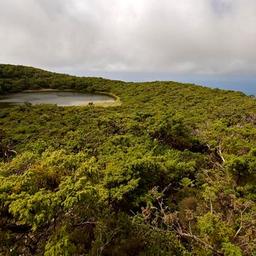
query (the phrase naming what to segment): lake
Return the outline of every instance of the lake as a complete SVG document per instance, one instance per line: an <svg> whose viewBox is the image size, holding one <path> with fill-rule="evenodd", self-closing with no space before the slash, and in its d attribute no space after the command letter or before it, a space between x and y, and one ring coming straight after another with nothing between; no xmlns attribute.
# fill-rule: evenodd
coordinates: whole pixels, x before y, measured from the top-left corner
<svg viewBox="0 0 256 256"><path fill-rule="evenodd" d="M2 106L7 105L14 105L27 103L31 103L32 105L41 104L55 104L59 106L82 106L87 105L90 103L98 104L99 103L111 103L115 101L113 97L106 95L102 94L84 93L64 91L42 91L38 92L26 92L16 93L0 96L0 103Z"/></svg>

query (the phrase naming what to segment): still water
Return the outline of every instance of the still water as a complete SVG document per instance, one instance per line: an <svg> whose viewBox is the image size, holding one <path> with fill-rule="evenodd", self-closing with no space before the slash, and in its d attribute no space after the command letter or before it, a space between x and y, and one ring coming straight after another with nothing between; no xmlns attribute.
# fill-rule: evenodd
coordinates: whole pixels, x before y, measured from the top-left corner
<svg viewBox="0 0 256 256"><path fill-rule="evenodd" d="M32 105L41 104L55 104L59 106L80 106L87 105L90 103L105 103L114 102L115 100L114 98L106 95L100 94L83 93L75 92L47 91L49 92L24 92L5 95L0 97L0 103L2 106L6 104L7 105L14 105L26 103L31 103Z"/></svg>

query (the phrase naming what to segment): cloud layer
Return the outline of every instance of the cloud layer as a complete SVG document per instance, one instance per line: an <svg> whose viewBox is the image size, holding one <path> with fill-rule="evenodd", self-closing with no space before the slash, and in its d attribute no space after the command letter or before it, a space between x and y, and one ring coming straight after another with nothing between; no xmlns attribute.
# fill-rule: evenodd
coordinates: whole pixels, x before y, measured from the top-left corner
<svg viewBox="0 0 256 256"><path fill-rule="evenodd" d="M110 0L28 0L24 1L16 0L2 0L0 4L0 62L22 64L44 67L49 69L82 70L88 72L163 72L177 74L209 75L244 74L252 75L256 74L256 0L250 0Z"/></svg>

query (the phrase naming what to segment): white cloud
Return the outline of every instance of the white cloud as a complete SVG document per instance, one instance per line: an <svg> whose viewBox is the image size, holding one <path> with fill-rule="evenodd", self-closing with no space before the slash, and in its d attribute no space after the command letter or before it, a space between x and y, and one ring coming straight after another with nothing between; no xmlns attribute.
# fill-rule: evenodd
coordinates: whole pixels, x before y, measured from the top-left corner
<svg viewBox="0 0 256 256"><path fill-rule="evenodd" d="M250 0L145 0L51 0L1 0L0 5L0 62L24 64L56 69L77 69L90 71L165 72L184 74L256 74L256 52L254 48L256 44L256 1Z"/></svg>

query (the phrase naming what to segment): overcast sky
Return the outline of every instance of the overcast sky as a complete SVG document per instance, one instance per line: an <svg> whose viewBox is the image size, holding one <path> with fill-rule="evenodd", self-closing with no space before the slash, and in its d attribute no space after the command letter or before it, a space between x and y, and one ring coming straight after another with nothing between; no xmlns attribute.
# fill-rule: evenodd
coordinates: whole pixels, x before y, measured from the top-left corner
<svg viewBox="0 0 256 256"><path fill-rule="evenodd" d="M235 80L246 79L251 82L256 74L256 0L250 0L24 0L0 0L0 62L35 66L63 72L86 75L99 75L130 80L175 79L181 77L188 80L198 79L203 81L207 77L220 81L231 77Z"/></svg>

